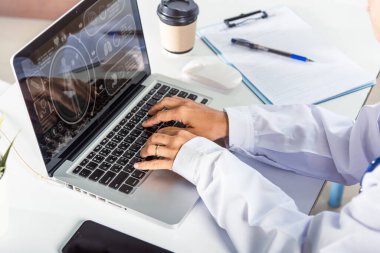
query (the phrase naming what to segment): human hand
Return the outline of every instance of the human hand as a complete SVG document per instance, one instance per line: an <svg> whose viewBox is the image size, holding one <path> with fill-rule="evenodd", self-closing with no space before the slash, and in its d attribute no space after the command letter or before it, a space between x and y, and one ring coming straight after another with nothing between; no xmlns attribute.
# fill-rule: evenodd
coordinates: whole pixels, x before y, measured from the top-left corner
<svg viewBox="0 0 380 253"><path fill-rule="evenodd" d="M198 103L192 101L188 99L184 99L179 97L173 97L171 98L165 98L150 109L148 113L153 116L143 123L143 127L151 127L162 122L175 121L179 121L187 126L186 130L198 136L201 136L214 141L218 139L226 137L228 134L228 121L226 112L219 111Z"/></svg>
<svg viewBox="0 0 380 253"><path fill-rule="evenodd" d="M140 153L142 158L152 157L156 157L157 159L148 161L148 160L138 163L134 165L135 168L141 170L152 170L163 169L172 170L173 164L176 157L181 147L190 140L197 136L183 129L179 128L171 127L160 129L160 130L149 138Z"/></svg>

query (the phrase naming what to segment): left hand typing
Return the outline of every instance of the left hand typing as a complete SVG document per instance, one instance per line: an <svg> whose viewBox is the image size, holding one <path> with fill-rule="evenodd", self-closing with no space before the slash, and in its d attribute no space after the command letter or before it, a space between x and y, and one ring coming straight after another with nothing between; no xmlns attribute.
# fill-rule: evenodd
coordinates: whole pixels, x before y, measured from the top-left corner
<svg viewBox="0 0 380 253"><path fill-rule="evenodd" d="M140 153L142 158L153 157L158 157L154 160L140 162L134 165L135 168L141 170L151 170L166 169L171 170L175 159L181 147L190 140L197 136L183 129L174 127L167 127L160 130L149 138Z"/></svg>

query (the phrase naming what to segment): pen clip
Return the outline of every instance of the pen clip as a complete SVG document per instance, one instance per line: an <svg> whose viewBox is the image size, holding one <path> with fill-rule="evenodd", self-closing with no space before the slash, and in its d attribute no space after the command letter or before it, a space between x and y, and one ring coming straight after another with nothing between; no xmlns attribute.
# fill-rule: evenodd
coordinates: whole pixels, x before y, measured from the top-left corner
<svg viewBox="0 0 380 253"><path fill-rule="evenodd" d="M240 21L242 22L233 23L233 22L247 17L259 15L261 15L255 18L252 17L252 19L264 19L268 17L268 16L267 12L261 10L257 10L249 13L243 14L243 13L237 16L229 18L224 20L224 22L228 28L236 27L237 26L247 21L248 20Z"/></svg>

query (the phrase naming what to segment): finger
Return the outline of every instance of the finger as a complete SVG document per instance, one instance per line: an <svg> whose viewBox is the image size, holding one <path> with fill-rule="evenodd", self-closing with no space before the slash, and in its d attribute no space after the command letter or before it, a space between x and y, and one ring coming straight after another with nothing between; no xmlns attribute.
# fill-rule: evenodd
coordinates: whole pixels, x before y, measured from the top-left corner
<svg viewBox="0 0 380 253"><path fill-rule="evenodd" d="M135 168L139 170L161 170L163 169L172 170L173 162L173 160L165 159L158 159L160 160L155 160L147 161L136 163L134 165Z"/></svg>
<svg viewBox="0 0 380 253"><path fill-rule="evenodd" d="M166 134L160 133L154 133L147 141L146 143L149 145L156 145L154 144L161 145L167 145L171 142L172 138L172 136Z"/></svg>
<svg viewBox="0 0 380 253"><path fill-rule="evenodd" d="M183 130L183 128L173 127L167 127L159 129L157 133L158 133L169 136L173 136L177 135L180 130Z"/></svg>
<svg viewBox="0 0 380 253"><path fill-rule="evenodd" d="M153 145L147 145L145 146L144 146L140 153L141 157L144 158L152 156L159 157L167 158L170 159L174 159L176 155L176 152L173 150L165 146Z"/></svg>
<svg viewBox="0 0 380 253"><path fill-rule="evenodd" d="M143 122L142 126L148 128L146 127L151 127L158 124L162 122L177 121L181 121L180 119L181 115L179 112L178 108L174 108L176 109L173 109L161 111L155 114L155 115Z"/></svg>
<svg viewBox="0 0 380 253"><path fill-rule="evenodd" d="M183 104L183 100L178 97L167 97L169 98L165 98L153 106L152 107L148 112L148 114L153 115L160 111L161 111L166 108L167 109L171 109L179 106Z"/></svg>

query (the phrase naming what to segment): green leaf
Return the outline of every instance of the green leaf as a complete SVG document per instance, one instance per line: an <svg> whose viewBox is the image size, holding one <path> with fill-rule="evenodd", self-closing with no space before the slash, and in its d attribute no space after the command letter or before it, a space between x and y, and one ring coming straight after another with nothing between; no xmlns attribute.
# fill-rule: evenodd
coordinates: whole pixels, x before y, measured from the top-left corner
<svg viewBox="0 0 380 253"><path fill-rule="evenodd" d="M3 156L0 161L0 169L1 167L5 168L2 170L5 170L6 164L8 157L9 154L12 147L14 143L15 139L14 138L7 150Z"/></svg>

